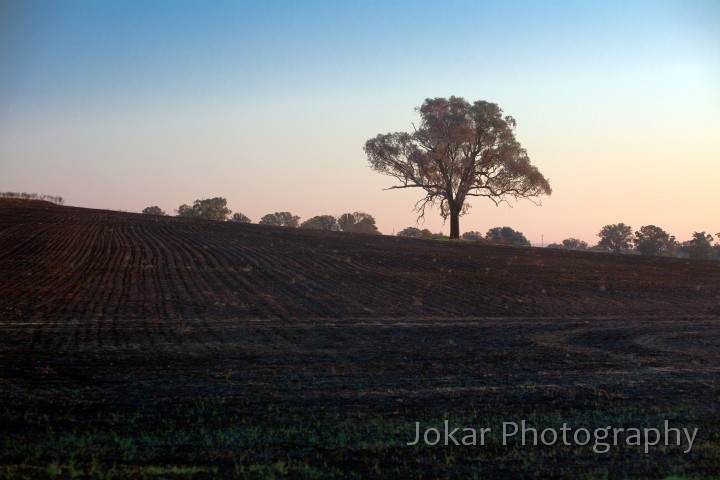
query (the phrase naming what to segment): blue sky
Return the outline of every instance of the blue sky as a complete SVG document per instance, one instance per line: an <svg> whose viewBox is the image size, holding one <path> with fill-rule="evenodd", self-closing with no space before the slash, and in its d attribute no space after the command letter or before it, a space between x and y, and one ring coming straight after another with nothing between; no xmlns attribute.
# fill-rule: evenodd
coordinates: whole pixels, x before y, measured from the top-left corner
<svg viewBox="0 0 720 480"><path fill-rule="evenodd" d="M384 234L416 224L412 207L419 194L411 191L381 191L393 182L370 170L362 149L365 141L379 133L410 130L418 118L414 110L425 98L454 95L495 102L518 121L517 135L535 165L550 179L554 192L539 208L526 201L511 208L477 200L461 224L461 232L507 225L524 232L531 241L559 241L573 235L594 244L603 224L623 222L635 228L655 223L683 241L695 230L720 231L717 188L720 169L720 1L597 1L421 2L389 1L265 2L5 0L0 7L0 190L31 191L64 196L73 205L138 211L151 204L170 211L199 197L226 196L230 208L258 220L263 214L285 209L304 217L360 210L373 214ZM448 233L437 212L430 213L423 226Z"/></svg>

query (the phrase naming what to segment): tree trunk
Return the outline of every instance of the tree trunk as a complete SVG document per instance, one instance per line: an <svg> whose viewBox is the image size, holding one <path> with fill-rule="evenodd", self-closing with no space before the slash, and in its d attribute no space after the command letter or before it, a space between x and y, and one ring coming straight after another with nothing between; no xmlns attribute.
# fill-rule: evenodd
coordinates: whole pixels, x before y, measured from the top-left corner
<svg viewBox="0 0 720 480"><path fill-rule="evenodd" d="M460 209L452 208L450 210L450 239L459 239L460 235L459 223Z"/></svg>

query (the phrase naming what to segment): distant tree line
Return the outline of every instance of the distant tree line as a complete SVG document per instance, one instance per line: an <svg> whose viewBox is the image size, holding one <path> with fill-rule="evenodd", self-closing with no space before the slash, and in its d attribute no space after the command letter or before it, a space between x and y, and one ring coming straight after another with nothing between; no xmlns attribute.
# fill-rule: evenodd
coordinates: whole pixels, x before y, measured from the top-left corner
<svg viewBox="0 0 720 480"><path fill-rule="evenodd" d="M0 197L7 198L16 198L37 200L41 200L51 202L62 206L65 202L64 198L60 196L54 196L43 194L20 192L0 192Z"/></svg>
<svg viewBox="0 0 720 480"><path fill-rule="evenodd" d="M330 215L317 215L300 223L300 217L286 211L266 214L259 220L258 224L294 228L300 228L358 233L380 234L377 228L375 219L369 214L362 212L345 213L337 217ZM182 204L176 211L178 217L242 223L253 223L249 217L239 212L233 213L227 206L227 200L221 196L208 199L199 199L194 201L192 205ZM159 206L149 206L142 210L142 214L153 215L168 215Z"/></svg>
<svg viewBox="0 0 720 480"><path fill-rule="evenodd" d="M547 248L553 248L575 250L602 251L616 253L632 253L649 256L678 256L699 259L711 259L720 258L720 231L716 234L719 242L713 246L713 236L704 232L693 232L691 239L683 242L678 242L674 237L655 225L647 225L634 232L631 227L622 223L605 225L597 235L600 239L597 245L589 248L586 242L571 238L563 240L562 244L552 243Z"/></svg>
<svg viewBox="0 0 720 480"><path fill-rule="evenodd" d="M709 259L720 258L720 232L716 233L719 242L713 246L713 236L704 232L693 232L691 240L679 242L661 228L653 225L644 226L634 232L631 227L623 223L604 225L597 235L601 238L595 246L589 247L587 242L574 238L566 238L561 244L551 243L548 248L626 253L661 256L678 256L701 259ZM283 210L265 215L259 220L258 224L294 228L298 228L359 233L379 234L375 220L372 215L362 212L345 213L337 217L329 214L314 216L302 222L299 216ZM239 212L233 213L227 206L227 200L221 197L207 199L197 199L190 205L182 204L176 211L179 217L192 218L241 223L253 223L250 218ZM522 233L507 226L490 228L484 235L477 231L465 232L461 237L466 240L497 244L519 246L531 246L530 242ZM408 227L397 233L398 237L431 239L446 238L440 233L433 233L427 229ZM0 195L21 198L32 198L63 203L63 198L45 195L5 192ZM159 206L151 206L144 209L141 213L152 215L167 215Z"/></svg>
<svg viewBox="0 0 720 480"><path fill-rule="evenodd" d="M549 244L548 248L571 250L596 251L618 253L631 253L649 256L677 256L698 259L720 259L720 232L716 233L719 242L713 245L713 236L704 232L693 232L691 240L679 242L661 228L653 225L644 226L634 232L630 226L620 223L604 226L598 234L600 239L597 245L590 247L587 242L574 238L567 238L559 244L555 243ZM471 241L494 244L522 246L530 246L530 243L522 233L506 226L493 228L487 231L485 235L477 231L469 231L462 234L463 239ZM438 234L433 234L428 229L421 230L415 227L409 227L397 233L397 236L413 238L448 238Z"/></svg>
<svg viewBox="0 0 720 480"><path fill-rule="evenodd" d="M473 231L466 232L460 237L466 240L487 243L521 246L530 246L531 244L523 234L509 227L496 227L489 230L484 236L481 232ZM421 230L415 227L408 227L397 233L397 236L409 238L423 238L430 239L447 238L440 233L434 234L428 229Z"/></svg>

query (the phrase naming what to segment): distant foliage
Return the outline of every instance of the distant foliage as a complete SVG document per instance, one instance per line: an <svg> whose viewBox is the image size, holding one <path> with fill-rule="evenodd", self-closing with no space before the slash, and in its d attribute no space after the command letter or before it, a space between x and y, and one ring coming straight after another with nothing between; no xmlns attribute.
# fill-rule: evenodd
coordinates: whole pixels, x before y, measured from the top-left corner
<svg viewBox="0 0 720 480"><path fill-rule="evenodd" d="M359 233L376 234L380 233L377 228L375 219L372 215L362 212L355 212L353 213L347 213L340 216L337 221L340 229L345 232Z"/></svg>
<svg viewBox="0 0 720 480"><path fill-rule="evenodd" d="M691 240L682 243L681 247L681 251L686 254L689 258L698 259L712 259L716 257L716 252L711 243L713 239L712 235L708 234L704 232L694 232Z"/></svg>
<svg viewBox="0 0 720 480"><path fill-rule="evenodd" d="M154 215L165 216L166 212L162 210L159 206L151 206L144 208L141 213L143 214L150 215Z"/></svg>
<svg viewBox="0 0 720 480"><path fill-rule="evenodd" d="M321 230L332 231L336 231L340 230L337 219L331 215L322 215L318 216L315 216L305 221L300 224L300 228L314 229Z"/></svg>
<svg viewBox="0 0 720 480"><path fill-rule="evenodd" d="M648 225L640 228L635 234L633 241L636 250L643 255L656 255L669 256L674 255L677 249L678 243L675 239L675 237L670 235L661 228L653 225Z"/></svg>
<svg viewBox="0 0 720 480"><path fill-rule="evenodd" d="M205 219L210 220L225 221L231 212L227 207L227 202L225 198L219 197L209 199L195 200L192 206L182 205L178 208L177 213L179 217Z"/></svg>
<svg viewBox="0 0 720 480"><path fill-rule="evenodd" d="M483 236L480 232L476 231L469 231L462 234L462 238L466 240L477 241L482 240Z"/></svg>
<svg viewBox="0 0 720 480"><path fill-rule="evenodd" d="M421 230L415 227L407 227L396 234L396 236L400 237L411 238L422 238L422 234Z"/></svg>
<svg viewBox="0 0 720 480"><path fill-rule="evenodd" d="M522 233L506 226L504 227L496 227L491 229L486 233L485 237L489 242L507 245L526 246L530 246L530 243Z"/></svg>
<svg viewBox="0 0 720 480"><path fill-rule="evenodd" d="M236 212L231 217L226 220L230 222L241 223L252 223L251 219L242 213Z"/></svg>
<svg viewBox="0 0 720 480"><path fill-rule="evenodd" d="M563 239L562 244L563 248L570 250L587 250L588 246L587 242L574 238Z"/></svg>
<svg viewBox="0 0 720 480"><path fill-rule="evenodd" d="M20 192L0 192L0 197L9 198L17 198L35 200L39 200L46 201L60 205L64 205L65 201L63 197L59 196L54 196L43 194Z"/></svg>
<svg viewBox="0 0 720 480"><path fill-rule="evenodd" d="M623 223L605 225L597 235L602 239L598 242L598 246L607 251L618 253L626 252L630 249L633 238L632 235L632 227L628 226Z"/></svg>
<svg viewBox="0 0 720 480"><path fill-rule="evenodd" d="M301 217L293 215L289 212L277 212L263 216L259 222L259 224L276 226L291 227L293 228L298 227L300 218Z"/></svg>
<svg viewBox="0 0 720 480"><path fill-rule="evenodd" d="M574 250L588 250L588 246L587 242L574 238L568 238L563 240L561 244L555 243L547 244L547 248L559 249Z"/></svg>

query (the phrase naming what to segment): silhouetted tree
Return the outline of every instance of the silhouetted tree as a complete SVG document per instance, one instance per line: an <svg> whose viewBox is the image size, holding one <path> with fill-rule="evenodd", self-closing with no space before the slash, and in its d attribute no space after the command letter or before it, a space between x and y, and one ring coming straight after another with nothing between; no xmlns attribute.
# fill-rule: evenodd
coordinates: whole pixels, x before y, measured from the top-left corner
<svg viewBox="0 0 720 480"><path fill-rule="evenodd" d="M713 239L712 235L708 234L704 232L693 232L693 238L690 240L682 243L682 251L686 253L690 258L699 259L713 259L715 256L715 251L713 248L711 243Z"/></svg>
<svg viewBox="0 0 720 480"><path fill-rule="evenodd" d="M636 233L633 241L636 250L643 255L674 255L677 245L675 237L670 235L661 228L653 225L642 226Z"/></svg>
<svg viewBox="0 0 720 480"><path fill-rule="evenodd" d="M428 99L417 109L421 117L420 126L412 133L405 132L382 134L367 141L364 148L372 168L380 173L396 178L400 183L388 189L419 188L425 190L425 197L416 203L419 219L424 217L425 207L439 204L441 216L445 219L450 218L450 238L460 238L459 217L469 210L468 197L487 197L497 205L510 197L520 199L552 194L549 183L536 167L532 166L525 150L514 136L515 120L509 116L502 117L502 111L496 104L480 101L471 104L462 98L453 96L448 99L442 98Z"/></svg>
<svg viewBox="0 0 720 480"><path fill-rule="evenodd" d="M573 250L587 250L588 246L587 242L574 238L570 238L562 240L562 247L566 249Z"/></svg>
<svg viewBox="0 0 720 480"><path fill-rule="evenodd" d="M572 250L588 250L588 246L587 242L574 238L568 238L563 240L561 244L555 243L547 244L547 248L561 249Z"/></svg>
<svg viewBox="0 0 720 480"><path fill-rule="evenodd" d="M185 204L181 205L177 211L179 217L194 218L212 220L225 221L228 216L231 212L227 207L227 202L225 198L219 197L215 197L210 199L195 200L192 207Z"/></svg>
<svg viewBox="0 0 720 480"><path fill-rule="evenodd" d="M413 238L422 238L422 235L421 230L415 227L407 227L396 234L396 236L400 237Z"/></svg>
<svg viewBox="0 0 720 480"><path fill-rule="evenodd" d="M380 233L376 227L375 220L372 215L362 212L356 212L352 213L348 213L341 215L338 219L338 225L341 230L346 232L361 233L378 234Z"/></svg>
<svg viewBox="0 0 720 480"><path fill-rule="evenodd" d="M228 220L229 222L242 223L252 223L251 219L245 215L239 212L235 212Z"/></svg>
<svg viewBox="0 0 720 480"><path fill-rule="evenodd" d="M622 223L604 226L598 235L602 239L598 242L598 246L606 250L616 253L620 253L629 250L632 239L632 228Z"/></svg>
<svg viewBox="0 0 720 480"><path fill-rule="evenodd" d="M289 227L298 227L300 217L293 215L289 212L277 212L263 216L259 222L259 224L278 226Z"/></svg>
<svg viewBox="0 0 720 480"><path fill-rule="evenodd" d="M162 210L159 206L151 206L144 208L141 213L143 214L152 215L156 215L165 216L166 212Z"/></svg>
<svg viewBox="0 0 720 480"><path fill-rule="evenodd" d="M330 215L323 215L319 216L316 216L309 219L300 224L300 228L317 229L319 230L336 231L340 229L337 220L334 216Z"/></svg>
<svg viewBox="0 0 720 480"><path fill-rule="evenodd" d="M485 238L494 243L509 245L526 246L530 246L530 243L522 233L506 226L504 227L496 227L491 229L486 233Z"/></svg>

